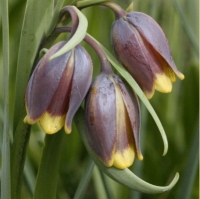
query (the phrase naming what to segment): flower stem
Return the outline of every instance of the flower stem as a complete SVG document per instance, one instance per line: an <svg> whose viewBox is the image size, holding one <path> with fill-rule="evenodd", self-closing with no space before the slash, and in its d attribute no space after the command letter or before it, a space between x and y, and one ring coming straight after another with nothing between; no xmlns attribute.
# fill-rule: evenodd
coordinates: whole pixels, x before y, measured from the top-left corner
<svg viewBox="0 0 200 199"><path fill-rule="evenodd" d="M101 5L105 6L109 8L115 13L116 19L122 18L127 14L126 11L125 11L117 4L111 1L103 0L87 0L83 1L79 1L75 4L77 7L77 8L81 9L92 6L97 5Z"/></svg>
<svg viewBox="0 0 200 199"><path fill-rule="evenodd" d="M104 52L101 48L96 42L93 38L88 35L86 35L84 39L85 43L86 42L94 49L98 56L100 60L101 64L101 72L108 74L108 75L113 74L113 72L110 64ZM55 38L53 37L57 37L60 33L65 32L71 32L72 28L67 26L65 27L59 27L56 29L55 30L50 37Z"/></svg>
<svg viewBox="0 0 200 199"><path fill-rule="evenodd" d="M55 199L56 197L57 184L58 176L58 172L60 159L61 149L63 137L65 133L61 130L55 134L51 135L46 134L45 139L45 145L43 149L41 162L40 165L37 177L35 190L33 199L47 199L45 198L51 199Z"/></svg>

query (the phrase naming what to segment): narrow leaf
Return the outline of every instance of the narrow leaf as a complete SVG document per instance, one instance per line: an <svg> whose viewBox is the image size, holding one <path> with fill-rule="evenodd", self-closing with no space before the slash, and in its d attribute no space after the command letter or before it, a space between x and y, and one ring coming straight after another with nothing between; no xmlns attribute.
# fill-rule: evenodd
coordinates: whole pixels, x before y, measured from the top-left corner
<svg viewBox="0 0 200 199"><path fill-rule="evenodd" d="M79 20L79 24L77 29L75 33L69 41L56 53L52 56L50 57L50 61L51 60L65 53L70 50L78 44L83 40L86 34L87 29L88 25L88 22L86 18L82 13L82 12L77 9L77 8L73 6L73 7L75 10L78 16Z"/></svg>
<svg viewBox="0 0 200 199"><path fill-rule="evenodd" d="M37 177L35 190L33 199L55 199L56 197L57 183L59 174L58 173L60 158L61 153L61 149L63 137L65 134L63 130L51 135L46 134L45 139L45 145L42 152L42 157Z"/></svg>
<svg viewBox="0 0 200 199"><path fill-rule="evenodd" d="M75 123L83 141L88 152L97 166L106 174L113 179L121 184L122 184L132 189L145 193L153 194L157 193L161 193L168 190L172 189L177 182L179 178L179 174L177 173L172 181L168 186L162 187L156 186L148 183L139 178L131 172L128 168L123 170L118 169L114 167L106 167L96 156L89 145L86 134L86 129L83 110L84 109L80 108L75 116Z"/></svg>
<svg viewBox="0 0 200 199"><path fill-rule="evenodd" d="M46 38L48 36L49 36L55 27L59 17L60 11L63 5L64 1L65 0L58 0L54 11L53 16L51 19L51 21L49 25L45 31Z"/></svg>
<svg viewBox="0 0 200 199"><path fill-rule="evenodd" d="M199 51L198 38L196 38L193 30L187 20L185 16L186 16L180 4L180 1L176 0L172 0L173 4L174 7L181 20L182 26L190 41L192 46L193 46L194 49L197 54L198 55L199 55Z"/></svg>
<svg viewBox="0 0 200 199"><path fill-rule="evenodd" d="M11 197L10 174L10 147L9 126L9 31L8 4L8 0L2 0L1 3L2 22L2 26L3 38L2 37L3 43L3 56L4 76L4 115L3 134L2 155L2 166L1 175L2 173L1 180L1 198L3 198L10 199Z"/></svg>
<svg viewBox="0 0 200 199"><path fill-rule="evenodd" d="M109 61L115 68L120 74L129 84L133 89L135 92L139 97L146 107L152 116L156 123L161 134L163 141L164 145L164 149L163 156L166 155L166 154L168 150L168 143L166 135L163 127L158 117L150 103L139 86L129 73L126 70L107 49L103 46L96 40L91 36L88 33L88 36L95 40L104 51Z"/></svg>
<svg viewBox="0 0 200 199"><path fill-rule="evenodd" d="M53 0L42 0L44 1L36 0L28 0L26 5L21 34L19 50L17 68L16 78L15 95L15 100L13 128L15 133L12 147L11 166L11 172L12 180L11 184L12 196L13 199L21 198L21 188L23 177L23 171L26 152L28 142L30 133L30 129L29 125L23 123L23 119L26 113L25 108L24 101L25 92L28 81L35 56L45 27L45 23L48 21L45 18L46 12L52 8Z"/></svg>
<svg viewBox="0 0 200 199"><path fill-rule="evenodd" d="M36 0L28 0L27 3L25 11L23 24L21 34L17 66L16 81L15 93L16 93L15 97L14 120L14 130L16 130L17 123L18 123L20 117L20 121L21 122L22 122L22 118L21 117L25 117L22 115L22 109L24 102L24 97L26 88L30 74L33 63L37 50L38 47L43 34L46 22L47 23L49 23L45 17L46 13L51 9L54 2L53 0L42 0L44 1ZM49 22L51 19L50 17Z"/></svg>
<svg viewBox="0 0 200 199"><path fill-rule="evenodd" d="M192 134L194 135L190 144L188 155L186 158L186 163L184 168L182 177L180 181L179 191L177 199L190 199L191 197L191 193L194 181L196 177L197 169L198 171L199 157L199 152L198 154L199 148L199 119L196 125L195 132Z"/></svg>
<svg viewBox="0 0 200 199"><path fill-rule="evenodd" d="M93 161L90 159L82 176L77 189L75 194L74 199L80 199L84 198L84 195L89 183L93 169L95 165Z"/></svg>

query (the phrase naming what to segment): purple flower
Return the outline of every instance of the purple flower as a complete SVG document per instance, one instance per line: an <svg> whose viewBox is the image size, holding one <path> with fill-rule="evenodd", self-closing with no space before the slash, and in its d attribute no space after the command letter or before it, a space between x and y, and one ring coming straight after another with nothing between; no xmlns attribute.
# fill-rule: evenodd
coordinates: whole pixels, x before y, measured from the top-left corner
<svg viewBox="0 0 200 199"><path fill-rule="evenodd" d="M165 93L171 92L172 88L172 83L176 81L175 74L181 79L184 79L184 75L178 71L173 61L169 45L166 37L164 33L158 24L149 16L143 13L139 12L130 12L125 16L116 20L113 24L111 33L112 45L117 58L123 65L137 82L146 95L150 99L153 95L155 90Z"/></svg>
<svg viewBox="0 0 200 199"><path fill-rule="evenodd" d="M49 58L59 50L66 42L59 42L50 49L44 56L38 64L35 69L29 81L26 92L25 98L27 115L23 121L30 124L34 124L38 121L43 129L46 133L51 134L55 133L59 130L64 126L66 133L70 133L73 118L77 110L81 104L88 90L91 83L92 75L92 70L93 70L91 58L84 48L79 45L73 49L49 62Z"/></svg>

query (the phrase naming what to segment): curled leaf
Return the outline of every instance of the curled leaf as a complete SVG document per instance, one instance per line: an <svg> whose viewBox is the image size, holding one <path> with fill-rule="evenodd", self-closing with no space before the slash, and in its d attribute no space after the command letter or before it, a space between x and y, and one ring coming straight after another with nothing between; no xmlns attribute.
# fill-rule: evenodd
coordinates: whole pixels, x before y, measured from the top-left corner
<svg viewBox="0 0 200 199"><path fill-rule="evenodd" d="M75 33L69 41L56 53L52 56L51 56L49 60L51 60L65 53L70 50L81 42L84 38L85 37L88 25L88 22L86 18L82 13L82 12L78 10L75 6L72 6L75 10L78 16L79 20L78 28L77 29Z"/></svg>

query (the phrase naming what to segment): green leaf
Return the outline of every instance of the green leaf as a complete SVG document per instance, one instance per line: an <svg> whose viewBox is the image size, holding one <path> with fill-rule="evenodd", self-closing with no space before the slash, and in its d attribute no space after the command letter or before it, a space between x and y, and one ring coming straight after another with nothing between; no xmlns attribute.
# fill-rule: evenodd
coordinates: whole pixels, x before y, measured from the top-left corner
<svg viewBox="0 0 200 199"><path fill-rule="evenodd" d="M48 23L48 19L45 16L52 9L54 2L53 0L42 0L44 1L36 0L28 0L26 6L23 23L21 34L19 50L17 68L16 78L15 97L14 117L13 126L15 133L14 139L12 147L11 166L11 176L12 180L11 183L12 199L21 198L21 188L23 177L23 170L25 158L26 151L30 133L30 126L23 123L23 118L25 117L26 113L24 101L25 92L28 81L35 56L45 28L45 23Z"/></svg>
<svg viewBox="0 0 200 199"><path fill-rule="evenodd" d="M24 102L25 91L31 71L31 68L40 42L46 25L45 24L50 22L51 18L47 19L46 17L51 9L54 2L53 0L42 0L44 1L36 0L28 0L26 6L23 23L21 34L19 50L17 68L16 78L15 97L14 120L14 131L16 128L18 121L23 122L21 117L25 117L22 114L22 109Z"/></svg>
<svg viewBox="0 0 200 199"><path fill-rule="evenodd" d="M128 168L123 170L118 169L114 167L106 167L96 156L93 152L88 143L87 137L86 134L86 128L84 118L83 108L79 108L79 109L75 116L75 123L83 141L88 152L97 166L106 174L113 179L121 184L122 184L132 189L145 193L154 194L163 192L172 189L177 182L179 178L179 174L177 172L173 180L170 184L170 185L161 187L150 184L146 182L139 178L131 172Z"/></svg>
<svg viewBox="0 0 200 199"><path fill-rule="evenodd" d="M77 189L74 196L74 199L80 199L84 198L84 195L86 190L91 177L92 172L95 165L93 161L90 158L89 161L84 172L80 181Z"/></svg>
<svg viewBox="0 0 200 199"><path fill-rule="evenodd" d="M198 38L196 38L193 30L188 22L186 18L183 10L180 4L180 1L176 0L172 0L174 8L176 9L177 13L179 16L181 20L181 23L185 32L187 35L194 49L197 54L198 55L199 55L199 51Z"/></svg>
<svg viewBox="0 0 200 199"><path fill-rule="evenodd" d="M51 56L49 60L51 60L65 53L70 50L81 42L84 38L85 37L88 25L88 22L85 16L74 6L73 7L75 10L78 16L79 20L79 24L77 29L75 33L69 41L56 53L52 56Z"/></svg>
<svg viewBox="0 0 200 199"><path fill-rule="evenodd" d="M163 127L155 111L139 86L129 73L126 70L107 49L103 46L96 40L90 35L88 34L89 38L90 37L97 42L99 46L103 49L109 61L115 68L120 74L129 84L133 89L135 92L139 97L146 107L152 116L156 123L161 134L163 141L164 145L164 149L163 156L166 155L166 154L168 150L168 143L166 135Z"/></svg>
<svg viewBox="0 0 200 199"><path fill-rule="evenodd" d="M46 133L45 140L45 145L42 152L42 157L37 177L35 190L33 198L36 199L55 199L56 197L57 184L59 173L58 174L60 160L62 141L63 141L63 137L65 134L63 130L51 135L47 134Z"/></svg>
<svg viewBox="0 0 200 199"><path fill-rule="evenodd" d="M10 174L10 147L9 126L9 33L8 12L8 0L2 0L1 3L2 22L3 48L3 56L4 76L4 116L3 123L4 121L3 128L3 134L2 155L2 166L1 175L2 173L1 180L1 198L3 198L10 199L11 197Z"/></svg>
<svg viewBox="0 0 200 199"><path fill-rule="evenodd" d="M182 177L180 181L179 191L177 199L190 199L191 197L191 193L194 181L195 180L199 162L199 152L198 154L199 148L199 119L198 119L196 124L196 128L193 134L195 134L194 135L190 144L188 155L186 158L186 163L184 168Z"/></svg>
<svg viewBox="0 0 200 199"><path fill-rule="evenodd" d="M48 36L49 36L55 27L57 23L59 17L60 11L63 5L64 1L65 0L58 0L58 1L55 8L52 19L51 18L51 22L45 31L46 38Z"/></svg>

